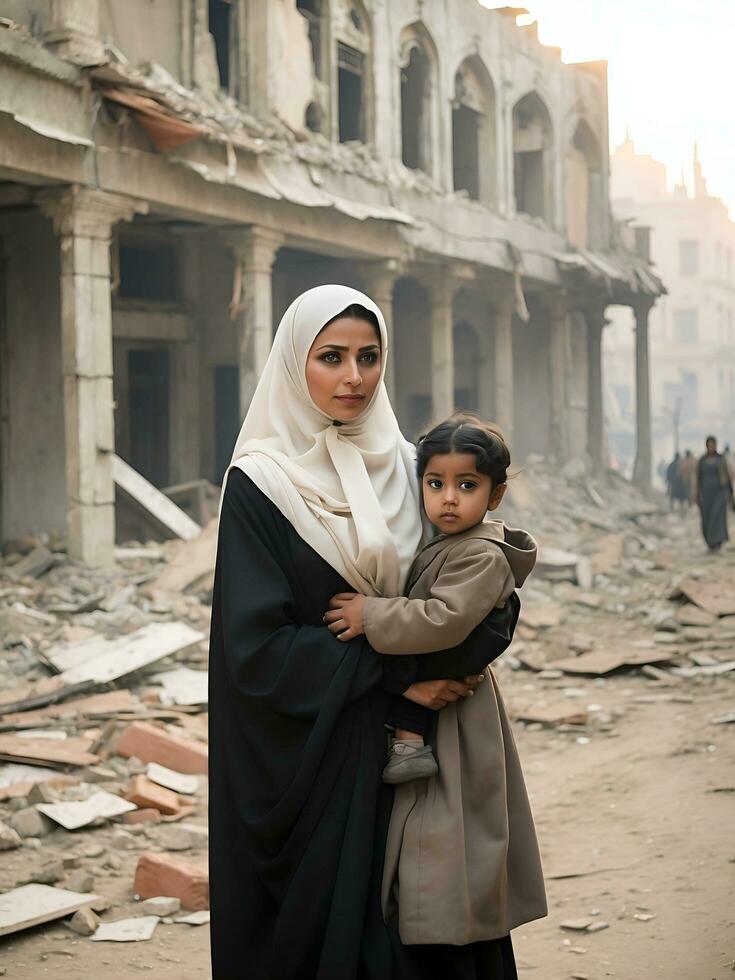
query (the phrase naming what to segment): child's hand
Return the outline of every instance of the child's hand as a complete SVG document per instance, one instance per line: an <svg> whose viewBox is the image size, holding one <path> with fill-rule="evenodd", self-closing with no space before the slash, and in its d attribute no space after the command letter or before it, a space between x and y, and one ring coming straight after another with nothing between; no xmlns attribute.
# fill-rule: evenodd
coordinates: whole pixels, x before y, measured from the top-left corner
<svg viewBox="0 0 735 980"><path fill-rule="evenodd" d="M341 641L346 642L364 633L363 617L365 602L365 595L350 593L340 593L331 598L329 605L329 609L323 618L329 629Z"/></svg>

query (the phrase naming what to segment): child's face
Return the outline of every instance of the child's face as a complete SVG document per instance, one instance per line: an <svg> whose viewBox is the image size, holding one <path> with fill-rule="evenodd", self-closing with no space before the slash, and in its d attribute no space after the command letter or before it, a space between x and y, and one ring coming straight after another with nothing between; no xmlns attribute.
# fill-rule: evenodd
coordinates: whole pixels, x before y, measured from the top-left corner
<svg viewBox="0 0 735 980"><path fill-rule="evenodd" d="M502 499L506 488L505 484L494 488L490 477L477 471L476 458L473 454L450 453L430 457L422 479L422 491L425 511L432 524L445 534L457 534L481 522L487 511L496 509Z"/></svg>

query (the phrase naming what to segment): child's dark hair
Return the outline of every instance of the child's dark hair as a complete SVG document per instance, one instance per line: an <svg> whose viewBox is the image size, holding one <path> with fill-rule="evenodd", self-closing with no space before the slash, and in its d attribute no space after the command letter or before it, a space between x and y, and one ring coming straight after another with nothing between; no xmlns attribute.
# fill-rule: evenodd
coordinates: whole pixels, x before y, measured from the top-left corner
<svg viewBox="0 0 735 980"><path fill-rule="evenodd" d="M432 429L419 440L417 448L417 473L421 480L431 456L453 453L471 454L475 456L477 471L490 477L494 488L506 482L508 468L511 462L510 453L502 433L498 427L482 420L474 414L462 412L455 414Z"/></svg>

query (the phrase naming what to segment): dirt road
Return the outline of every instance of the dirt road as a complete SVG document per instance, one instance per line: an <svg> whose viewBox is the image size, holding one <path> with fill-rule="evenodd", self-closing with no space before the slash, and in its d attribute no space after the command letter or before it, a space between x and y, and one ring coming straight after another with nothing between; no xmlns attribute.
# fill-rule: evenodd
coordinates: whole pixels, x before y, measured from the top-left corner
<svg viewBox="0 0 735 980"><path fill-rule="evenodd" d="M712 720L734 710L735 671L715 677L651 679L635 668L599 678L537 673L504 665L497 672L511 708L550 699L582 708L590 718L585 726L554 728L516 723L516 733L535 812L548 886L549 917L516 931L514 940L521 980L597 980L609 976L624 980L726 980L735 968L735 724L714 724ZM147 973L161 980L201 980L209 976L207 928L161 923L150 942L122 945L79 939L62 925L47 925L0 941L0 964L5 976L18 980L45 978L130 978ZM654 630L640 610L631 612L619 588L600 610L567 603L561 625L537 636L534 643L558 651L579 632L590 634L608 649L650 640ZM714 559L704 555L692 515L683 534L666 543L667 566L653 574L663 603L672 573L668 567L735 584L735 546ZM93 831L94 840L117 851L120 867L100 870L95 889L123 903L115 909L115 918L136 909L130 899L130 882L143 839L119 848L113 826ZM688 656L701 649L718 661L734 659L727 630L716 626L683 641ZM24 847L1 855L2 882L21 881L34 854ZM567 920L586 920L596 931L571 931L561 927ZM566 596L563 586L550 590Z"/></svg>

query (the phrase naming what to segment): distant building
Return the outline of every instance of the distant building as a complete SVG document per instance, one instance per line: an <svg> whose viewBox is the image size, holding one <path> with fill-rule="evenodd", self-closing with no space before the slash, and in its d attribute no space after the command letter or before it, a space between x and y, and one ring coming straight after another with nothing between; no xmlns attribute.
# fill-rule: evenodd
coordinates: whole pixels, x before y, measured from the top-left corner
<svg viewBox="0 0 735 980"><path fill-rule="evenodd" d="M669 292L650 313L651 396L655 463L672 456L675 448L675 430L678 420L678 447L701 452L707 435L713 434L723 442L735 442L735 227L722 200L709 195L695 143L693 161L693 197L682 179L671 192L667 187L665 165L637 152L628 138L612 154L611 195L615 217L628 220L641 234L650 229L650 255ZM607 315L611 322L604 335L604 353L608 430L612 452L630 467L635 421L634 337L630 312L620 307L609 307Z"/></svg>

